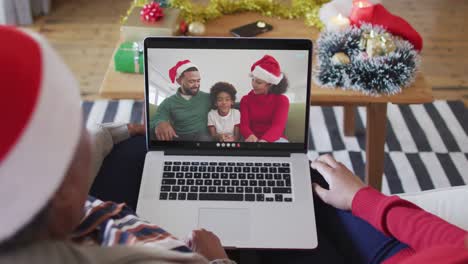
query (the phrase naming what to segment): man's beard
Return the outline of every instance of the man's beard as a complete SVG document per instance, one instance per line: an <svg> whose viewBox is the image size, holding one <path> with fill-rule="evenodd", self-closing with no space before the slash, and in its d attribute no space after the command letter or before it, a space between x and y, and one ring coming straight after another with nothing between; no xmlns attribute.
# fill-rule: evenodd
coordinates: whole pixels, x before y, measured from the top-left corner
<svg viewBox="0 0 468 264"><path fill-rule="evenodd" d="M195 89L197 90L195 91L194 92L191 88L187 88L181 87L182 90L185 95L195 96L198 92L199 91L199 87Z"/></svg>

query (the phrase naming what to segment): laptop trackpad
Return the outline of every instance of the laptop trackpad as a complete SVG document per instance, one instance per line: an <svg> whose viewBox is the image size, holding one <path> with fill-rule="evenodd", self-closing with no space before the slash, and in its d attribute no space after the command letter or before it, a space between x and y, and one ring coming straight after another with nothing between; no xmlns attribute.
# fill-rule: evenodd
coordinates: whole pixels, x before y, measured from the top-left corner
<svg viewBox="0 0 468 264"><path fill-rule="evenodd" d="M198 227L203 228L214 233L224 242L247 241L250 239L250 210L243 208L236 209L218 208L199 208L199 214Z"/></svg>

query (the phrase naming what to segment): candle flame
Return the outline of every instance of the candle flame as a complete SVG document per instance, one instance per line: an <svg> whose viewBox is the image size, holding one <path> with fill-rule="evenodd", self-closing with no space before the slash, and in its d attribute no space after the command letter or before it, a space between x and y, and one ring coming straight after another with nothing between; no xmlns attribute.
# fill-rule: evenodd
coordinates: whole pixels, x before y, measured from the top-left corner
<svg viewBox="0 0 468 264"><path fill-rule="evenodd" d="M366 1L365 1L357 1L357 3L356 3L359 8L368 7L372 5L368 2Z"/></svg>

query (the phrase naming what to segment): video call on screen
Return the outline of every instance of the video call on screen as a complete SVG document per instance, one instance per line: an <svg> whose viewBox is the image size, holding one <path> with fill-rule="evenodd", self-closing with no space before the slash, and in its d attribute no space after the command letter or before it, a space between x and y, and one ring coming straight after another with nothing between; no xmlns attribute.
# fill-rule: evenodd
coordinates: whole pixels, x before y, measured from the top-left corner
<svg viewBox="0 0 468 264"><path fill-rule="evenodd" d="M150 139L156 141L174 141L213 142L224 144L258 142L256 143L303 143L305 138L306 110L308 106L307 87L309 50L268 50L202 49L162 49L150 48L147 53L148 58L147 69L148 87Z"/></svg>

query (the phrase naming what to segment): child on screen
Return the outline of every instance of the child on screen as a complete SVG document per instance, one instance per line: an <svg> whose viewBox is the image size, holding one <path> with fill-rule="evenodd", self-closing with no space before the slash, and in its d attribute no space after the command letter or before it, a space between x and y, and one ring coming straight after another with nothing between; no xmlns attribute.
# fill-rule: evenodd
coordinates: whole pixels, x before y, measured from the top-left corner
<svg viewBox="0 0 468 264"><path fill-rule="evenodd" d="M224 82L218 82L211 87L210 96L213 109L208 114L208 128L211 135L215 141L226 142L232 142L239 141L239 136L240 112L236 109L233 108L235 101L237 91L232 84Z"/></svg>

